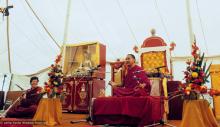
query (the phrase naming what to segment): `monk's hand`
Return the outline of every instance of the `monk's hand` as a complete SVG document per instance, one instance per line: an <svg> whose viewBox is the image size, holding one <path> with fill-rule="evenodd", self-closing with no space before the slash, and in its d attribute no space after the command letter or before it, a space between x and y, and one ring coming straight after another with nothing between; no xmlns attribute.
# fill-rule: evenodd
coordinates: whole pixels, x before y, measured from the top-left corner
<svg viewBox="0 0 220 127"><path fill-rule="evenodd" d="M138 86L141 88L145 88L146 84L144 83L143 83Z"/></svg>
<svg viewBox="0 0 220 127"><path fill-rule="evenodd" d="M112 86L117 86L117 84L115 82L111 81L110 80L108 84Z"/></svg>
<svg viewBox="0 0 220 127"><path fill-rule="evenodd" d="M24 99L26 99L26 94L23 94L22 97Z"/></svg>

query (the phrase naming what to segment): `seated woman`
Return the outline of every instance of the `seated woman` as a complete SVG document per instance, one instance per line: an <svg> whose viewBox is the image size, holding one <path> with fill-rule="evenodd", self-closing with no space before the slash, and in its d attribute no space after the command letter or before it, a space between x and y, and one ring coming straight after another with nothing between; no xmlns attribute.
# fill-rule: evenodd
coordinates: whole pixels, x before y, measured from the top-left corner
<svg viewBox="0 0 220 127"><path fill-rule="evenodd" d="M33 118L37 109L38 104L41 98L42 98L42 93L41 95L42 88L38 86L38 81L39 83L38 77L32 77L30 80L31 88L26 91L25 94L23 94L19 105L15 106L8 110L7 114L6 112L6 117L21 118Z"/></svg>
<svg viewBox="0 0 220 127"><path fill-rule="evenodd" d="M126 58L126 62L125 65L127 69L125 70L125 74L123 82L122 87L113 87L113 96L119 96L117 97L126 96L148 96L150 93L151 88L149 79L148 79L144 70L139 66L135 64L135 56L132 54L128 54ZM109 84L113 86L118 86L121 84L117 84L114 82L110 81Z"/></svg>

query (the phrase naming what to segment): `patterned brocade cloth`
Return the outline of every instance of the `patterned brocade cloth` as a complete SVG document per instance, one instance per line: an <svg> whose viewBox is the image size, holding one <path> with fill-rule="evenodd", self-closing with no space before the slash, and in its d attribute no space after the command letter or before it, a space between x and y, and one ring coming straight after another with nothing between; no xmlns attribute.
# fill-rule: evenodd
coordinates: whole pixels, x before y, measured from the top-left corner
<svg viewBox="0 0 220 127"><path fill-rule="evenodd" d="M181 127L219 127L217 122L211 109L207 101L202 99L200 100L186 100L184 101L183 110L183 118L181 123Z"/></svg>

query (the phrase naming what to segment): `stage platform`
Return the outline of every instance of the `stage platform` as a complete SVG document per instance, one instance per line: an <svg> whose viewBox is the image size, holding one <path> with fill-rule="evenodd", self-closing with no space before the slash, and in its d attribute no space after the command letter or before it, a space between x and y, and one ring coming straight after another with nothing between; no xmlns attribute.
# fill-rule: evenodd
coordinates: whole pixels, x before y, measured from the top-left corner
<svg viewBox="0 0 220 127"><path fill-rule="evenodd" d="M63 113L62 125L55 126L58 127L104 127L104 125L92 125L86 122L81 122L73 124L70 123L71 121L84 120L88 117L88 114L75 114L67 113ZM180 126L181 120L170 120L169 123L178 127ZM0 122L3 121L24 121L24 119L16 119L8 118L4 118L0 120ZM34 125L36 126L32 126L35 127L47 127L43 125ZM23 127L27 127L29 126L25 126ZM110 126L108 127L112 127L114 126ZM27 118L26 121L28 120ZM167 126L162 126L165 127ZM15 127L14 125L13 127Z"/></svg>

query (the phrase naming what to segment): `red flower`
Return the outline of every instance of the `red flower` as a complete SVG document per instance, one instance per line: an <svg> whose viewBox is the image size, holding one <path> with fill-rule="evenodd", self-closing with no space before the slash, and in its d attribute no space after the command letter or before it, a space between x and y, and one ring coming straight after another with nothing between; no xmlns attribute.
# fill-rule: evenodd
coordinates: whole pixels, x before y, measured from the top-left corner
<svg viewBox="0 0 220 127"><path fill-rule="evenodd" d="M189 65L191 64L191 61L187 61L186 64Z"/></svg>
<svg viewBox="0 0 220 127"><path fill-rule="evenodd" d="M196 84L200 84L202 81L199 79L195 79L193 82Z"/></svg>
<svg viewBox="0 0 220 127"><path fill-rule="evenodd" d="M212 96L216 94L215 91L216 90L210 89L210 91L208 92L210 96Z"/></svg>
<svg viewBox="0 0 220 127"><path fill-rule="evenodd" d="M182 88L185 88L186 86L186 84L179 83L181 84L178 85Z"/></svg>
<svg viewBox="0 0 220 127"><path fill-rule="evenodd" d="M193 83L189 84L189 86L193 89L198 87L198 85Z"/></svg>
<svg viewBox="0 0 220 127"><path fill-rule="evenodd" d="M186 90L183 92L187 95L191 94L190 93L190 90Z"/></svg>
<svg viewBox="0 0 220 127"><path fill-rule="evenodd" d="M205 77L205 73L202 71L200 71L200 75L203 77Z"/></svg>
<svg viewBox="0 0 220 127"><path fill-rule="evenodd" d="M211 90L208 92L210 96L215 96L213 95L219 96L220 94L220 90L209 89Z"/></svg>
<svg viewBox="0 0 220 127"><path fill-rule="evenodd" d="M192 45L192 49L195 50L199 50L199 49L196 44L195 41Z"/></svg>
<svg viewBox="0 0 220 127"><path fill-rule="evenodd" d="M55 61L56 64L60 62L61 61L61 57L63 56L59 55L58 55Z"/></svg>
<svg viewBox="0 0 220 127"><path fill-rule="evenodd" d="M200 93L207 93L207 87L205 86L200 86Z"/></svg>
<svg viewBox="0 0 220 127"><path fill-rule="evenodd" d="M63 93L62 92L62 89L58 89L57 92L59 94Z"/></svg>
<svg viewBox="0 0 220 127"><path fill-rule="evenodd" d="M189 72L188 71L184 71L184 73L185 75L189 75Z"/></svg>
<svg viewBox="0 0 220 127"><path fill-rule="evenodd" d="M196 66L192 66L191 69L192 70L194 71L196 68Z"/></svg>

